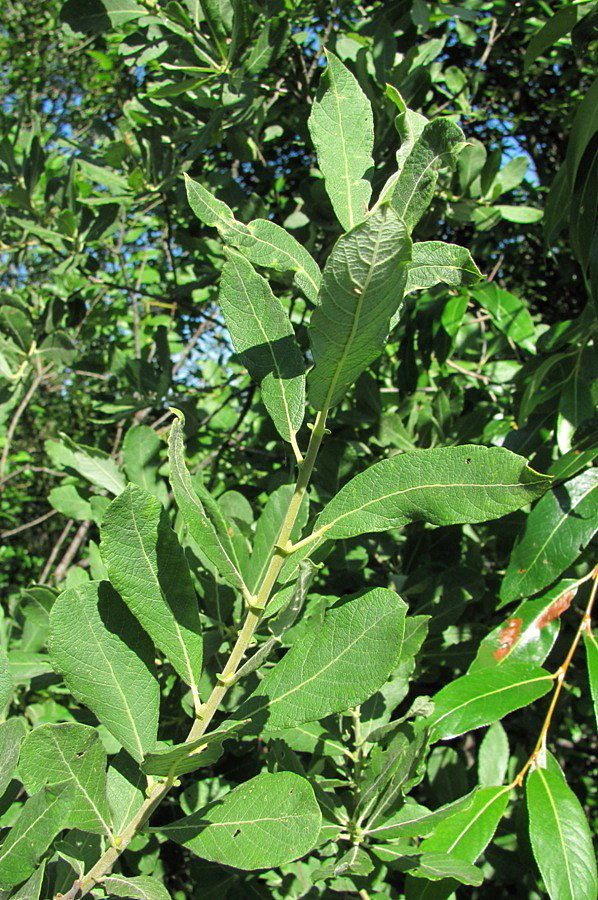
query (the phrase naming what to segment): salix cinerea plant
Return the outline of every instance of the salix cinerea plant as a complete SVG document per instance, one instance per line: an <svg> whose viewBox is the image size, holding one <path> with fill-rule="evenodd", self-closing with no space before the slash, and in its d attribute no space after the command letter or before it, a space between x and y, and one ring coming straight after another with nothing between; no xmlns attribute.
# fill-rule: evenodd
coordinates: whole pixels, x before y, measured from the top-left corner
<svg viewBox="0 0 598 900"><path fill-rule="evenodd" d="M471 445L417 450L378 461L348 481L313 518L309 490L329 421L360 375L380 356L408 292L440 282L450 285L475 282L481 276L466 249L439 241L415 243L410 234L432 199L439 172L454 163L466 139L448 118L429 121L407 109L394 88L387 91L397 107L397 170L372 203L374 129L371 109L354 76L330 53L308 123L328 194L342 230L323 267L286 231L267 218L243 223L202 185L187 179L188 201L201 222L218 230L225 254L220 286L220 307L237 356L259 386L263 404L295 460L296 479L272 492L257 523L251 554L219 503L185 465L185 417L174 409L169 441L170 485L180 518L178 534L160 500L138 485L128 485L111 503L101 523L101 555L107 578L67 590L56 599L50 614L52 663L74 698L91 712L119 749L108 765L98 728L78 723L40 725L26 735L15 725L13 766L30 797L0 849L0 886L7 889L43 878L43 856L64 828L90 834L98 854L74 856L77 875L61 897L66 900L88 896L169 897L158 879L119 873L119 856L145 831L176 843L202 859L242 871L282 869L298 859L312 858L309 876L314 891L343 874L367 875L390 863L409 873L411 896L432 880L438 897L449 896L459 883L480 885L484 873L473 864L492 838L512 791L530 770L531 813L549 791L565 792L553 760L538 768L542 739L512 784L483 786L436 811L419 806L409 795L422 779L429 745L491 723L547 694L557 678L536 660L499 665L513 642L502 634L493 668L476 667L429 699L417 697L405 718L391 718L406 689L428 626L428 616L411 616L400 594L384 585L330 600L322 616L300 617L310 588L333 542L419 522L437 526L483 522L524 507L547 491L551 479L530 469L522 457L502 448ZM258 738L267 750L263 771L190 813L176 789L217 763L226 741L253 744ZM214 674L203 662L211 615L196 594L184 546L234 599L220 668ZM312 309L307 326L312 364L308 367L288 313L258 269L290 272ZM187 691L188 730L183 741L160 710L159 670L165 663ZM322 741L339 767L337 780L307 771L299 755ZM352 739L344 743L321 723L349 719ZM169 794L179 812L165 823L151 817ZM574 807L578 839L590 860L588 828ZM285 630L303 624L290 648L281 653Z"/></svg>

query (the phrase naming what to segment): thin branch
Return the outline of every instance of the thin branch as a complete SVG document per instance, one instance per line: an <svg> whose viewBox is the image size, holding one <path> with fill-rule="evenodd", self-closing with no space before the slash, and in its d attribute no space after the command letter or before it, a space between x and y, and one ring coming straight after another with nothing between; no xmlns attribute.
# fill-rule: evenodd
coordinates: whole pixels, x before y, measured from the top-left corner
<svg viewBox="0 0 598 900"><path fill-rule="evenodd" d="M23 524L10 530L0 532L0 539L8 538L38 525L57 514L57 510L53 509L29 522Z"/></svg>
<svg viewBox="0 0 598 900"><path fill-rule="evenodd" d="M74 522L74 519L69 519L65 525L54 545L46 562L38 583L41 584L45 584L49 576L51 569L62 546L67 537L70 530Z"/></svg>

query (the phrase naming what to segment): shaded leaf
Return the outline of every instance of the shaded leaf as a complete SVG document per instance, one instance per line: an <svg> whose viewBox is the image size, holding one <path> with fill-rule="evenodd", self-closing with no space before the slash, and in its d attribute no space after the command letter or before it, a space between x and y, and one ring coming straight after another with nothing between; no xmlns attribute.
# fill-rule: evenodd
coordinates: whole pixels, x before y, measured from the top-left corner
<svg viewBox="0 0 598 900"><path fill-rule="evenodd" d="M98 719L139 763L147 751L152 750L156 740L159 704L159 688L155 673L153 647L148 637L116 592L105 582L92 582L64 592L57 598L50 615L50 653L52 661L74 696L91 709Z"/></svg>
<svg viewBox="0 0 598 900"><path fill-rule="evenodd" d="M279 271L292 271L297 285L311 301L316 301L322 276L318 265L309 252L286 230L270 220L264 219L256 219L249 223L248 229L255 239L252 244L240 246L241 251L246 258L255 264Z"/></svg>
<svg viewBox="0 0 598 900"><path fill-rule="evenodd" d="M509 759L509 744L507 735L501 723L497 721L492 724L486 733L480 745L478 756L478 780L481 787L501 786L506 776Z"/></svg>
<svg viewBox="0 0 598 900"><path fill-rule="evenodd" d="M186 742L148 754L145 758L141 767L144 772L149 775L170 777L188 773L202 767L210 765L221 756L223 741L234 736L234 732L240 729L243 723L230 723L221 729L207 734L193 741Z"/></svg>
<svg viewBox="0 0 598 900"><path fill-rule="evenodd" d="M419 865L408 872L411 876L429 879L434 881L449 877L453 878L464 884L478 885L482 884L484 877L481 870L461 859L445 854L423 853L419 860Z"/></svg>
<svg viewBox="0 0 598 900"><path fill-rule="evenodd" d="M215 501L210 497L211 505L206 508L206 504L210 500L205 496L199 497L195 490L185 463L183 434L184 418L180 412L172 410L177 417L171 427L169 442L169 455L171 471L170 480L175 499L191 535L205 555L216 568L227 583L247 593L230 537L223 532L222 524L218 527L219 522ZM220 520L224 521L220 512Z"/></svg>
<svg viewBox="0 0 598 900"><path fill-rule="evenodd" d="M0 723L0 798L4 793L12 780L18 761L21 741L27 732L27 723L23 717L13 717L4 722Z"/></svg>
<svg viewBox="0 0 598 900"><path fill-rule="evenodd" d="M119 835L145 800L145 790L147 786L147 780L139 766L125 750L120 750L117 754L111 757L110 764L107 774L107 794L112 817L114 834Z"/></svg>
<svg viewBox="0 0 598 900"><path fill-rule="evenodd" d="M20 883L33 873L40 857L46 850L57 833L63 828L71 803L73 788L72 782L67 782L46 787L33 796L27 799L17 820L8 833L0 849L0 887L7 888Z"/></svg>
<svg viewBox="0 0 598 900"><path fill-rule="evenodd" d="M566 483L558 485L537 503L527 518L523 533L513 549L506 572L501 585L500 596L503 604L536 593L553 581L574 562L596 532L596 493L598 489L598 469L589 469Z"/></svg>
<svg viewBox="0 0 598 900"><path fill-rule="evenodd" d="M598 725L598 644L593 633L588 631L583 636L586 654L589 684L593 703L596 720Z"/></svg>
<svg viewBox="0 0 598 900"><path fill-rule="evenodd" d="M390 202L392 207L411 232L428 206L433 196L440 168L454 165L457 151L464 142L464 135L460 128L448 120L439 118L426 124L405 161L394 187Z"/></svg>
<svg viewBox="0 0 598 900"><path fill-rule="evenodd" d="M516 344L531 353L535 353L536 331L533 321L525 303L521 299L491 283L475 288L470 294L478 304L489 313L496 327L508 338Z"/></svg>

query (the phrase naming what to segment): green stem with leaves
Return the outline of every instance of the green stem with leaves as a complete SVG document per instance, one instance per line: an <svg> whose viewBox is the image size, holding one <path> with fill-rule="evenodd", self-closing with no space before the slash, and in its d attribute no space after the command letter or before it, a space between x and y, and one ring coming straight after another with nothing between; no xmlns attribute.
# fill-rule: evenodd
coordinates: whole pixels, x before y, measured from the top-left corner
<svg viewBox="0 0 598 900"><path fill-rule="evenodd" d="M252 640L288 552L285 550L312 475L318 453L326 431L325 424L328 410L324 409L317 414L306 454L300 466L296 484L263 580L248 610L242 627L224 668L218 677L218 681L190 731L186 741L191 742L202 736L207 730L225 695L235 681L235 674ZM70 891L59 900L73 900L86 896L101 879L110 872L117 859L147 822L154 811L166 796L176 781L172 778L155 784L149 790L147 798L121 833L113 838L113 843L85 876L75 882Z"/></svg>

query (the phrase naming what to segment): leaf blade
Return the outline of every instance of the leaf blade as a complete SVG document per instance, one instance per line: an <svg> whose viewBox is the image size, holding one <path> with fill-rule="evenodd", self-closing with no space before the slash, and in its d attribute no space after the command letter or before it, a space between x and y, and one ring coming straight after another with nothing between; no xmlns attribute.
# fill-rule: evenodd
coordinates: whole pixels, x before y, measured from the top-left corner
<svg viewBox="0 0 598 900"><path fill-rule="evenodd" d="M118 595L107 582L90 583L63 592L55 602L50 615L50 657L74 696L88 707L132 756L140 762L147 751L153 749L157 734L159 690L154 668L154 651L150 640Z"/></svg>
<svg viewBox="0 0 598 900"><path fill-rule="evenodd" d="M351 229L365 217L371 195L371 186L368 175L373 166L372 153L374 141L373 115L370 104L354 76L332 52L325 51L327 66L321 77L308 122L308 126L317 154L319 166L324 176L327 191L338 219L345 230Z"/></svg>
<svg viewBox="0 0 598 900"><path fill-rule="evenodd" d="M321 828L321 814L312 788L307 780L293 773L282 772L274 774L262 774L233 789L220 800L160 831L204 859L247 870L276 867L305 855L316 843Z"/></svg>
<svg viewBox="0 0 598 900"><path fill-rule="evenodd" d="M308 374L308 398L317 410L336 405L365 368L381 353L389 331L391 317L401 303L407 276L407 266L411 256L411 243L403 224L388 205L379 208L363 222L338 240L324 268L318 304L313 312L308 329L315 367Z"/></svg>

